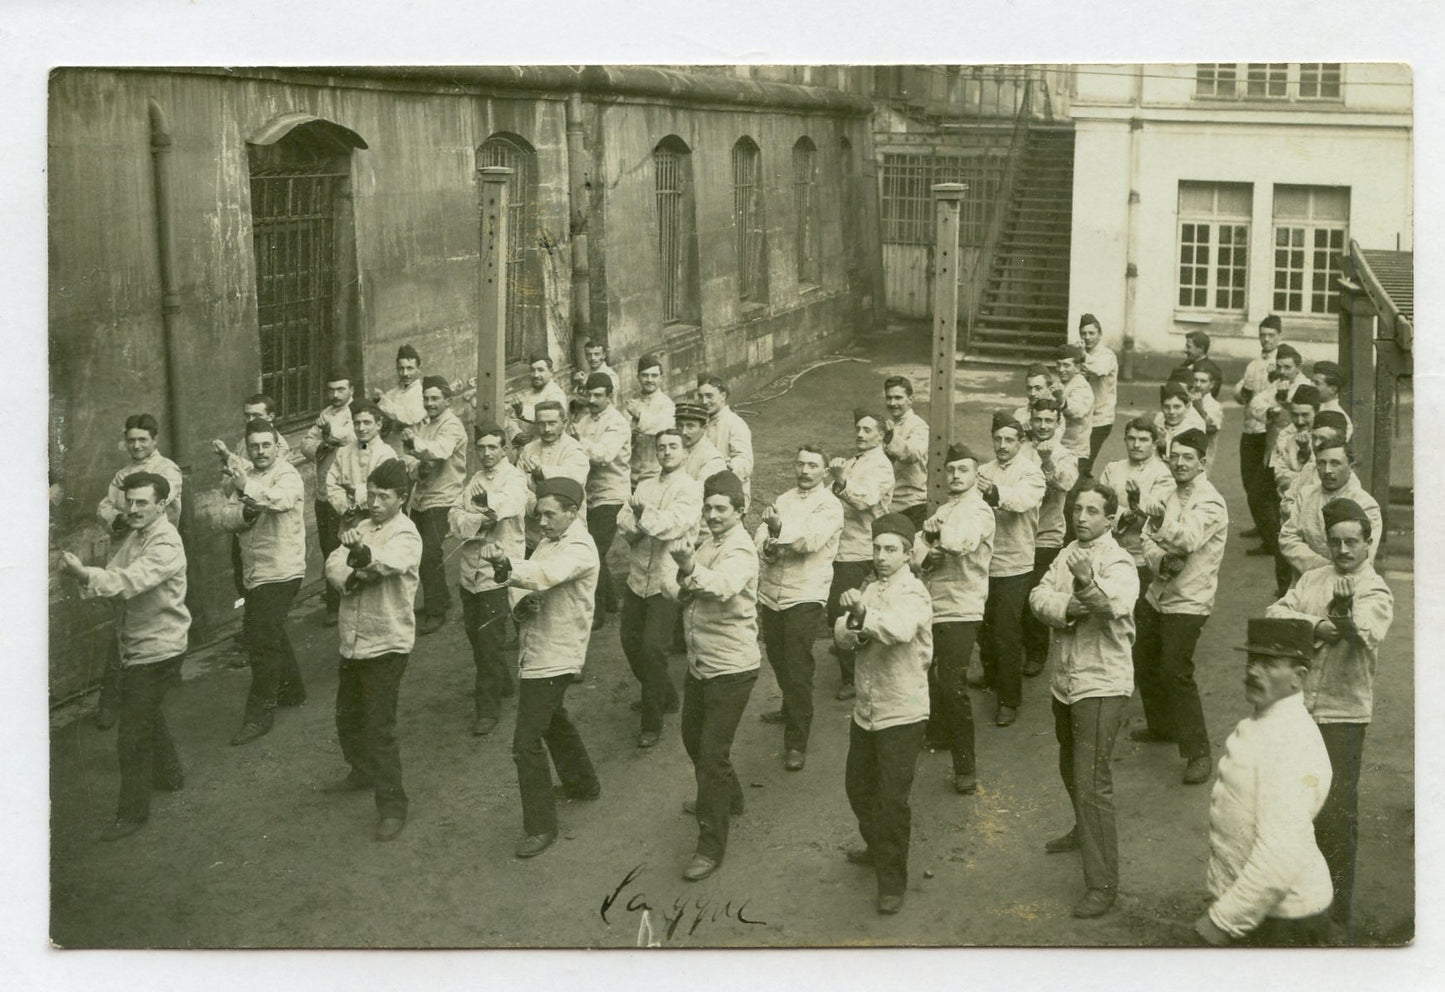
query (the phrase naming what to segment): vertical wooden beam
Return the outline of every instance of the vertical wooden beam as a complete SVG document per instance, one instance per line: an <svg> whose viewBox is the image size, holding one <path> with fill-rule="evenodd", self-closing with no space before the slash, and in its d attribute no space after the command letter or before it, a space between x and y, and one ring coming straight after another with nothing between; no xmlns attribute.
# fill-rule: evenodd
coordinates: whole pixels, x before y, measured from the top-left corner
<svg viewBox="0 0 1445 992"><path fill-rule="evenodd" d="M943 501L947 492L945 473L946 452L953 438L954 400L959 291L959 227L962 199L967 188L966 184L946 183L932 186L935 199L935 234L933 266L933 340L929 422L931 430L928 470L930 502L935 505Z"/></svg>
<svg viewBox="0 0 1445 992"><path fill-rule="evenodd" d="M478 273L478 324L475 423L479 426L489 423L503 424L505 414L505 335L508 226L508 182L513 170L503 167L490 166L481 168L481 186L480 261Z"/></svg>

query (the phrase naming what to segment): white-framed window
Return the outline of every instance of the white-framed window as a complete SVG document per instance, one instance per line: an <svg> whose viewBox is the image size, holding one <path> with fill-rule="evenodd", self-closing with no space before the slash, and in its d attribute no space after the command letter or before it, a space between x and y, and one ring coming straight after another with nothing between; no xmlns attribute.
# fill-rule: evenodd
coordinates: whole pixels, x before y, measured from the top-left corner
<svg viewBox="0 0 1445 992"><path fill-rule="evenodd" d="M1249 238L1253 187L1247 183L1222 183L1181 181L1179 185L1178 288L1176 302L1179 309L1244 313L1247 297Z"/></svg>
<svg viewBox="0 0 1445 992"><path fill-rule="evenodd" d="M1336 282L1341 273L1342 258L1348 242L1350 188L1294 185L1275 185L1274 190L1273 216L1274 273L1272 309L1276 312L1305 315L1329 315L1338 313L1338 296Z"/></svg>
<svg viewBox="0 0 1445 992"><path fill-rule="evenodd" d="M1337 102L1342 100L1343 75L1341 63L1195 63L1195 99L1218 100Z"/></svg>

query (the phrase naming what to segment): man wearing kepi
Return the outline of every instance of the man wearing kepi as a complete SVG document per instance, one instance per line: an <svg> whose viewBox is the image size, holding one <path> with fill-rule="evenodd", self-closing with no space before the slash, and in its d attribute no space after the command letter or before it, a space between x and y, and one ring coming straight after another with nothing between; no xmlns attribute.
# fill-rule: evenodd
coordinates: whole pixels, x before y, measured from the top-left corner
<svg viewBox="0 0 1445 992"><path fill-rule="evenodd" d="M875 580L861 589L849 589L842 595L842 613L834 625L834 637L844 649L856 653L856 692L845 776L847 795L866 847L847 851L848 861L875 868L878 888L877 909L880 914L893 914L901 910L907 885L907 865L911 826L909 795L929 711L927 673L932 653L932 615L929 593L908 567L914 536L913 526L904 515L889 513L871 523Z"/></svg>
<svg viewBox="0 0 1445 992"><path fill-rule="evenodd" d="M996 411L991 422L995 459L978 468L980 496L994 510L996 523L993 551L989 566L989 588L980 635L980 653L986 685L996 693L995 725L1003 727L1013 724L1021 702L1024 655L1022 620L1035 560L1035 537L1046 486L1045 477L1035 460L1020 456L1024 427L1006 411Z"/></svg>
<svg viewBox="0 0 1445 992"><path fill-rule="evenodd" d="M245 591L244 638L253 674L240 731L230 740L233 745L244 745L264 735L272 728L276 706L297 706L305 701L305 691L295 654L284 626L291 605L305 575L304 483L297 469L278 453L278 434L273 423L253 420L246 429L249 460L230 453L224 470L236 492L220 513L220 527L239 535Z"/></svg>
<svg viewBox="0 0 1445 992"><path fill-rule="evenodd" d="M841 503L823 483L827 475L826 458L820 445L809 443L799 447L795 461L796 487L780 495L763 513L763 521L755 533L756 550L762 562L758 588L760 622L766 651L784 699L781 709L762 714L763 722L783 725L784 769L796 772L804 767L813 713L814 640L822 620L833 572L833 562L845 518Z"/></svg>
<svg viewBox="0 0 1445 992"><path fill-rule="evenodd" d="M378 814L375 840L391 841L403 830L408 810L395 727L399 686L414 646L416 622L412 607L424 545L414 523L402 510L411 488L411 479L403 462L392 458L373 469L366 484L368 516L341 534L341 546L332 552L325 565L326 580L342 592L339 620L340 663L336 702L337 739L350 770L347 776L325 790L335 792L372 789Z"/></svg>
<svg viewBox="0 0 1445 992"><path fill-rule="evenodd" d="M890 511L895 483L894 470L885 453L885 446L891 439L891 430L883 417L867 411L855 409L853 415L856 454L850 458L834 457L829 464L831 489L843 505L844 523L834 563L834 572L827 605L827 621L831 627L841 612L840 600L845 591L861 585L868 573L872 556L870 535L873 522ZM838 645L841 684L835 698L845 700L854 698L854 660L851 652Z"/></svg>
<svg viewBox="0 0 1445 992"><path fill-rule="evenodd" d="M1354 938L1351 910L1357 840L1357 794L1365 733L1372 718L1374 680L1380 646L1393 620L1393 595L1369 561L1373 522L1368 512L1353 500L1341 498L1325 504L1324 512L1331 562L1305 572L1290 591L1267 610L1267 616L1304 619L1312 623L1313 657L1304 687L1304 705L1319 726L1334 777L1314 825L1315 836L1329 868L1335 895L1330 914L1347 927L1350 940Z"/></svg>
<svg viewBox="0 0 1445 992"><path fill-rule="evenodd" d="M1325 943L1328 932L1326 912L1331 902L1330 876L1316 841L1313 823L1333 782L1330 762L1319 733L1306 711L1301 689L1311 677L1314 631L1308 619L1249 619L1245 687L1254 714L1241 721L1226 742L1210 801L1210 858L1205 879L1215 902L1194 924L1195 932L1207 943L1220 946L1236 943L1255 946L1313 946Z"/></svg>
<svg viewBox="0 0 1445 992"><path fill-rule="evenodd" d="M918 528L927 514L927 461L930 443L930 431L927 422L913 410L913 388L911 380L905 376L891 376L884 382L884 394L892 435L884 450L893 466L895 481L891 509L908 517Z"/></svg>
<svg viewBox="0 0 1445 992"><path fill-rule="evenodd" d="M170 484L161 475L143 471L130 474L123 480L122 499L129 532L119 541L106 568L87 567L71 552L61 552L60 569L79 582L82 598L108 598L116 604L116 632L120 665L117 692L119 723L117 746L120 770L120 795L115 818L100 837L110 842L135 833L148 821L152 788L173 791L183 786L183 771L161 707L167 690L179 683L182 658L186 651L190 618L186 605L186 557L179 534L166 518Z"/></svg>
<svg viewBox="0 0 1445 992"><path fill-rule="evenodd" d="M450 508L448 517L449 531L463 540L459 565L460 596L466 633L471 647L475 671L473 736L489 735L497 724L501 698L514 692L511 673L504 656L505 624L511 609L506 584L495 580L491 566L480 555L484 544L498 544L509 557L520 559L525 555L523 521L528 495L525 477L506 457L504 428L492 423L475 429L479 467Z"/></svg>
<svg viewBox="0 0 1445 992"><path fill-rule="evenodd" d="M1133 691L1132 648L1135 631L1133 608L1139 592L1138 576L1132 556L1115 541L1111 528L1118 509L1117 494L1100 483L1089 481L1080 488L1073 509L1076 538L1052 563L1045 577L1029 598L1036 615L1050 627L1050 660L1053 664L1052 703L1059 750L1059 770L1073 807L1075 824L1068 833L1045 844L1048 853L1081 850L1087 891L1072 913L1081 918L1099 917L1112 906L1118 890L1118 858L1111 769L1113 744Z"/></svg>
<svg viewBox="0 0 1445 992"><path fill-rule="evenodd" d="M424 551L420 574L423 598L418 635L427 635L439 629L445 622L450 605L450 594L447 587L442 546L447 529L447 514L460 492L465 478L467 429L449 408L452 391L445 377L432 375L422 379L422 395L426 416L422 423L401 430L404 451L414 467L416 484L409 512L422 538Z"/></svg>
<svg viewBox="0 0 1445 992"><path fill-rule="evenodd" d="M694 766L696 785L695 812L699 831L696 852L682 874L687 881L698 881L711 875L722 862L727 844L730 811L743 807L743 790L730 760L731 743L760 669L757 622L758 555L740 520L746 500L742 482L732 471L723 471L709 478L704 485L703 519L709 534L696 549L683 542L669 552L677 564L676 587L670 590L681 605L688 661L680 724L683 744Z"/></svg>
<svg viewBox="0 0 1445 992"><path fill-rule="evenodd" d="M970 794L976 791L975 727L967 687L967 670L985 607L996 522L994 512L979 494L976 484L979 459L966 445L954 444L947 449L945 467L948 497L924 523L912 556L931 597L933 620L932 631L934 659L929 669L930 712L927 737L950 750L956 793Z"/></svg>
<svg viewBox="0 0 1445 992"><path fill-rule="evenodd" d="M596 799L601 787L585 746L565 708L563 696L583 667L590 637L598 564L597 552L580 515L585 489L573 479L560 476L543 480L536 488L536 514L543 537L528 560L516 560L495 543L483 547L483 557L493 566L495 579L525 593L518 603L520 686L513 750L523 808L524 836L514 851L517 858L530 858L543 852L556 840L557 819L548 754L556 768L564 795L577 799Z"/></svg>
<svg viewBox="0 0 1445 992"><path fill-rule="evenodd" d="M1205 476L1207 437L1196 429L1175 436L1169 461L1176 486L1166 503L1150 516L1141 534L1145 558L1154 576L1145 596L1147 601L1138 614L1138 628L1134 651L1135 676L1148 725L1130 734L1133 740L1144 742L1174 741L1186 762L1183 784L1202 784L1211 772L1210 745L1194 673L1194 650L1203 627L1212 610L1227 534L1228 518L1225 500Z"/></svg>
<svg viewBox="0 0 1445 992"><path fill-rule="evenodd" d="M327 376L325 386L328 403L302 439L301 450L306 458L315 462L317 486L314 507L318 544L323 562L338 545L341 522L326 495L326 482L331 467L335 462L338 451L356 440L351 409L352 387L350 373L342 369L333 369ZM336 624L339 605L339 594L329 586L323 589L326 610L325 621L328 626Z"/></svg>

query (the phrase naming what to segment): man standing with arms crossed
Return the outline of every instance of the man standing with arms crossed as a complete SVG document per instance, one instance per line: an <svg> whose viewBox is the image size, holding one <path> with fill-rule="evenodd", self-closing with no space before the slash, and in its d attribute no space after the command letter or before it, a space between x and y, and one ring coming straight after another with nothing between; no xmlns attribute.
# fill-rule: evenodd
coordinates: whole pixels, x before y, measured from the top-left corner
<svg viewBox="0 0 1445 992"><path fill-rule="evenodd" d="M821 446L810 442L800 447L795 458L796 487L781 494L764 512L754 540L762 564L758 586L759 615L764 645L783 697L782 708L762 714L763 723L783 725L784 769L796 772L804 767L813 714L814 639L822 621L844 519L843 506L824 483L828 464Z"/></svg>
<svg viewBox="0 0 1445 992"><path fill-rule="evenodd" d="M483 545L495 544L510 558L521 559L525 554L523 518L527 508L528 492L525 477L506 457L504 428L492 423L475 429L479 469L462 488L448 515L449 532L463 539L459 568L459 589L465 630L470 643L475 671L473 736L487 736L497 727L501 698L514 693L511 673L504 657L505 623L511 611L506 584L494 579L492 570L481 554Z"/></svg>
<svg viewBox="0 0 1445 992"><path fill-rule="evenodd" d="M597 549L600 563L593 629L600 629L605 623L605 615L618 610L618 600L606 559L616 535L616 520L622 506L630 496L629 469L631 457L631 428L627 418L613 406L614 378L602 371L593 371L584 382L588 411L572 424L572 430L590 464L585 486L587 497L587 527ZM589 360L594 347L588 343Z"/></svg>
<svg viewBox="0 0 1445 992"><path fill-rule="evenodd" d="M190 616L186 606L186 557L180 537L166 517L169 483L158 474L140 470L122 480L122 502L128 533L119 540L106 568L87 567L72 552L60 552L60 571L79 582L82 598L104 598L116 602L116 632L119 672L115 694L119 725L117 748L120 771L120 793L115 818L100 835L102 841L115 841L135 833L148 821L152 788L174 791L183 786L183 771L162 708L166 691L180 682L180 669L187 645Z"/></svg>
<svg viewBox="0 0 1445 992"><path fill-rule="evenodd" d="M681 434L673 427L657 433L655 447L661 475L642 481L617 516L618 530L629 543L629 574L623 596L620 624L621 644L633 674L641 684L641 723L637 747L654 748L660 739L664 713L677 711L679 703L675 686L671 683L667 669L668 650L678 612L677 603L663 594L668 583L675 583L677 566L669 552L673 547L693 546L701 521L703 486L682 470L683 450Z"/></svg>
<svg viewBox="0 0 1445 992"><path fill-rule="evenodd" d="M1030 607L1050 628L1049 659L1054 662L1052 700L1060 773L1074 809L1074 828L1044 846L1048 853L1081 850L1087 890L1072 912L1078 918L1095 918L1106 912L1116 899L1118 884L1118 852L1112 788L1112 748L1133 691L1131 650L1135 632L1133 612L1139 591L1137 572L1131 555L1114 541L1112 527L1118 504L1115 492L1092 480L1081 487L1073 504L1076 539L1055 559L1043 581L1030 595Z"/></svg>
<svg viewBox="0 0 1445 992"><path fill-rule="evenodd" d="M1289 592L1267 610L1266 616L1299 618L1313 623L1313 659L1304 688L1304 704L1319 728L1334 776L1313 830L1329 869L1335 895L1330 915L1346 928L1348 941L1354 942L1353 898L1358 830L1357 796L1365 735L1373 715L1373 691L1379 648L1393 621L1393 594L1383 579L1375 572L1369 556L1374 524L1367 511L1353 500L1340 497L1323 508L1331 556L1329 563L1304 573Z"/></svg>
<svg viewBox="0 0 1445 992"><path fill-rule="evenodd" d="M895 481L891 509L909 518L917 529L927 515L927 462L930 443L930 427L913 409L913 387L910 379L905 376L893 376L884 381L884 395L892 435L884 450L893 467Z"/></svg>
<svg viewBox="0 0 1445 992"><path fill-rule="evenodd" d="M414 646L416 622L412 607L418 581L423 542L412 520L402 510L411 487L411 478L400 459L391 459L373 469L367 481L367 516L341 535L341 546L334 550L325 565L326 581L342 592L339 625L340 658L335 717L338 741L350 769L346 777L323 790L338 793L371 789L379 816L374 836L377 841L393 841L404 828L409 804L403 787L400 749L394 734L399 686Z"/></svg>
<svg viewBox="0 0 1445 992"><path fill-rule="evenodd" d="M962 795L976 792L975 728L967 686L967 670L987 599L989 569L996 524L993 509L980 497L976 484L979 459L967 446L953 443L946 452L945 473L949 496L925 522L913 550L913 560L931 597L934 660L928 671L930 706L927 736L950 750L955 791Z"/></svg>
<svg viewBox="0 0 1445 992"><path fill-rule="evenodd" d="M305 575L304 483L297 469L278 454L278 433L272 423L254 420L246 429L249 460L230 454L225 471L236 493L220 514L221 528L239 535L245 596L244 635L253 675L240 731L231 739L231 745L244 745L266 734L272 728L276 706L301 706L306 695L295 654L284 626L291 605Z"/></svg>
<svg viewBox="0 0 1445 992"><path fill-rule="evenodd" d="M1143 608L1139 612L1134 657L1135 676L1148 725L1131 733L1131 739L1142 742L1174 742L1186 763L1182 783L1199 785L1208 780L1212 766L1209 740L1194 673L1194 653L1200 632L1212 611L1227 534L1228 516L1225 501L1205 475L1207 442L1202 432L1191 429L1176 436L1168 464L1177 486L1164 505L1149 517L1142 534L1144 554L1153 575Z"/></svg>
<svg viewBox="0 0 1445 992"><path fill-rule="evenodd" d="M422 379L422 396L427 418L415 427L404 427L400 433L404 452L414 467L416 485L412 495L409 514L423 540L423 553L420 571L423 605L417 612L422 616L415 633L422 637L437 630L445 623L450 604L442 548L447 529L448 512L460 493L465 476L467 431L458 417L449 409L451 387L444 377L432 375Z"/></svg>
<svg viewBox="0 0 1445 992"><path fill-rule="evenodd" d="M318 544L323 562L339 544L340 520L326 496L326 482L331 465L335 462L337 451L355 440L350 406L353 389L349 372L334 368L328 375L325 386L328 403L301 441L301 450L306 458L315 462L317 486L314 507ZM339 606L339 592L325 584L324 590L325 624L330 627L336 625Z"/></svg>

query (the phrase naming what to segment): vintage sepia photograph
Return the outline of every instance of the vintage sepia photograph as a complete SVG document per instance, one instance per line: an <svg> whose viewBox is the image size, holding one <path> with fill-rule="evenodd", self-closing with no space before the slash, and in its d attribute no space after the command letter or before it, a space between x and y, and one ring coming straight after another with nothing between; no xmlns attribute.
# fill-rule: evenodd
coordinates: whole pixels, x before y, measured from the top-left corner
<svg viewBox="0 0 1445 992"><path fill-rule="evenodd" d="M970 63L966 64L56 65L47 77L49 939L55 949L1091 947L1399 947L1415 940L1414 70L1401 61Z"/></svg>

